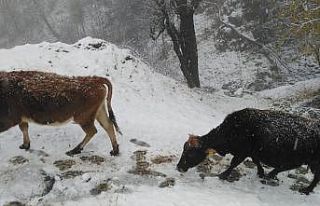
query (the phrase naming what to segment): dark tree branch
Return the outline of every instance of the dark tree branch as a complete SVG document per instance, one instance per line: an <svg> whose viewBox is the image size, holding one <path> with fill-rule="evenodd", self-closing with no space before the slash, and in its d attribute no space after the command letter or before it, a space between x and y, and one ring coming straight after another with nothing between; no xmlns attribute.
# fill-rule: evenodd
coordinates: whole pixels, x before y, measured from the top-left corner
<svg viewBox="0 0 320 206"><path fill-rule="evenodd" d="M221 15L221 10L219 6L217 4L213 3L213 4L216 8L218 12L217 15L219 22L223 24L224 26L229 28L233 31L241 38L256 46L261 49L261 53L268 59L270 63L276 66L284 69L284 71L288 72L292 70L290 69L286 63L282 61L281 57L272 49L265 45L255 40L250 38L243 34L239 31L232 25L228 23L223 21Z"/></svg>
<svg viewBox="0 0 320 206"><path fill-rule="evenodd" d="M202 0L192 0L191 4L193 9L194 12L199 6Z"/></svg>

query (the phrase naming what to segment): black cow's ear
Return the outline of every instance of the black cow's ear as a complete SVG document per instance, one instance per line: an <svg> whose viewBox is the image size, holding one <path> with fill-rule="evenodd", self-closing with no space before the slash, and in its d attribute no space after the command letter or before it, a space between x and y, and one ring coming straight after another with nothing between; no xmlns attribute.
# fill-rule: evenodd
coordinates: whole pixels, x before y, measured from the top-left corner
<svg viewBox="0 0 320 206"><path fill-rule="evenodd" d="M188 143L190 147L199 148L200 146L199 137L194 135L189 135Z"/></svg>

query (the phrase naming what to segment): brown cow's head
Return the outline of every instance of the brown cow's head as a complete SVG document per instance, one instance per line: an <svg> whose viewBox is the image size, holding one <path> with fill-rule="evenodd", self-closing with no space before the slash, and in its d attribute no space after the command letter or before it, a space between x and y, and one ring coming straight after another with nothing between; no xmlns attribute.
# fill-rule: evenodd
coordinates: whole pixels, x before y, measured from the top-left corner
<svg viewBox="0 0 320 206"><path fill-rule="evenodd" d="M200 137L198 136L193 135L189 135L189 138L187 142L185 142L182 155L179 162L177 166L178 171L181 172L185 172L190 168L194 167L200 163L206 158L207 154L206 148L205 147Z"/></svg>

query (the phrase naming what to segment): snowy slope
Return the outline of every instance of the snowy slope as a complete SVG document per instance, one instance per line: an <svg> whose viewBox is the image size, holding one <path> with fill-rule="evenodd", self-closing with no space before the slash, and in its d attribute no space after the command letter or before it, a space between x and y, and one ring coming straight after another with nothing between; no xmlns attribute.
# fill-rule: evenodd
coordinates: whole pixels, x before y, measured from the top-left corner
<svg viewBox="0 0 320 206"><path fill-rule="evenodd" d="M288 171L278 176L281 180L279 187L266 186L260 183L255 169L249 169L241 165L238 170L245 175L239 181L231 183L222 181L215 177L200 178L197 170L193 169L182 175L176 171L175 167L188 133L203 134L219 124L229 112L246 107L266 108L270 106L270 102L260 97L245 95L241 98L226 97L219 92L207 93L201 89L192 90L169 78L151 71L148 65L131 55L130 51L122 49L101 40L86 38L73 45L43 43L35 45L26 45L7 50L0 50L0 70L9 71L23 69L55 72L67 75L93 75L108 76L114 84L113 108L124 136L118 136L121 155L117 157L108 156L111 149L110 141L99 126L97 134L80 155L72 157L66 156L65 152L81 141L84 135L78 125L70 124L58 127L30 125L31 147L30 153L17 149L22 140L21 133L17 127L0 134L0 206L13 200L32 205L200 205L317 205L320 200L320 187L316 188L315 193L307 197L288 189L294 182L287 177ZM174 155L173 162L158 164L151 164L150 168L176 179L175 187L159 188L158 185L166 179L159 176L141 176L127 173L136 165L132 152L140 149L147 150L147 161L159 155ZM93 195L89 192L102 182L110 186L109 190L98 195ZM100 165L82 160L82 157L97 155L106 159ZM68 160L72 162L71 168L61 171L53 164L59 160ZM54 186L47 191L44 182L45 174L54 178ZM220 172L229 162L227 157L211 170L215 173ZM151 147L141 147L129 141L134 138L148 143ZM81 174L68 179L63 175L67 171L77 171ZM15 161L17 156L21 156L20 161Z"/></svg>

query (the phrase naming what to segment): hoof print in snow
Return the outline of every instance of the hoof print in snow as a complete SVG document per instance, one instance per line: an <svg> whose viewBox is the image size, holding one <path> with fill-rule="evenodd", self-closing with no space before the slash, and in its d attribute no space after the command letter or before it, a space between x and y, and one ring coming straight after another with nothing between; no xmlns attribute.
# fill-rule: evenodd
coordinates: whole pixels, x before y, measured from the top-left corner
<svg viewBox="0 0 320 206"><path fill-rule="evenodd" d="M149 147L151 146L147 143L143 141L136 139L130 139L130 142L139 146L145 147Z"/></svg>
<svg viewBox="0 0 320 206"><path fill-rule="evenodd" d="M161 155L159 155L157 156L152 159L151 160L152 163L155 164L171 163L172 162L176 159L176 156L174 155L165 156Z"/></svg>
<svg viewBox="0 0 320 206"><path fill-rule="evenodd" d="M233 182L241 180L239 179L244 175L240 175L242 174L237 170L232 170L229 176L225 179L223 179L229 182Z"/></svg>
<svg viewBox="0 0 320 206"><path fill-rule="evenodd" d="M42 150L38 150L30 149L27 151L33 154L35 154L40 157L47 157L50 155Z"/></svg>
<svg viewBox="0 0 320 206"><path fill-rule="evenodd" d="M76 170L72 170L70 171L64 172L61 174L61 178L64 179L71 179L76 177L79 176L83 175L85 173L82 171Z"/></svg>
<svg viewBox="0 0 320 206"><path fill-rule="evenodd" d="M22 156L16 156L12 158L8 161L12 164L15 165L19 165L29 162L29 160Z"/></svg>
<svg viewBox="0 0 320 206"><path fill-rule="evenodd" d="M175 179L173 178L166 178L165 181L161 182L159 185L160 188L169 187L173 187L175 184Z"/></svg>
<svg viewBox="0 0 320 206"><path fill-rule="evenodd" d="M111 190L112 186L109 181L105 183L102 183L98 185L94 188L90 190L90 194L93 195L98 195L102 193L100 192L103 192Z"/></svg>
<svg viewBox="0 0 320 206"><path fill-rule="evenodd" d="M271 186L275 186L273 187L278 186L279 186L279 181L274 179L263 179L259 181L261 182L261 183L265 185Z"/></svg>
<svg viewBox="0 0 320 206"><path fill-rule="evenodd" d="M105 158L102 157L97 155L92 155L94 156L81 156L80 159L84 162L88 162L92 164L101 165L104 161L105 163Z"/></svg>
<svg viewBox="0 0 320 206"><path fill-rule="evenodd" d="M73 160L57 160L59 161L55 161L53 164L58 168L59 168L60 171L64 171L71 168L72 166L76 164L77 163Z"/></svg>
<svg viewBox="0 0 320 206"><path fill-rule="evenodd" d="M26 204L16 201L11 201L13 202L6 203L2 206L25 206Z"/></svg>

